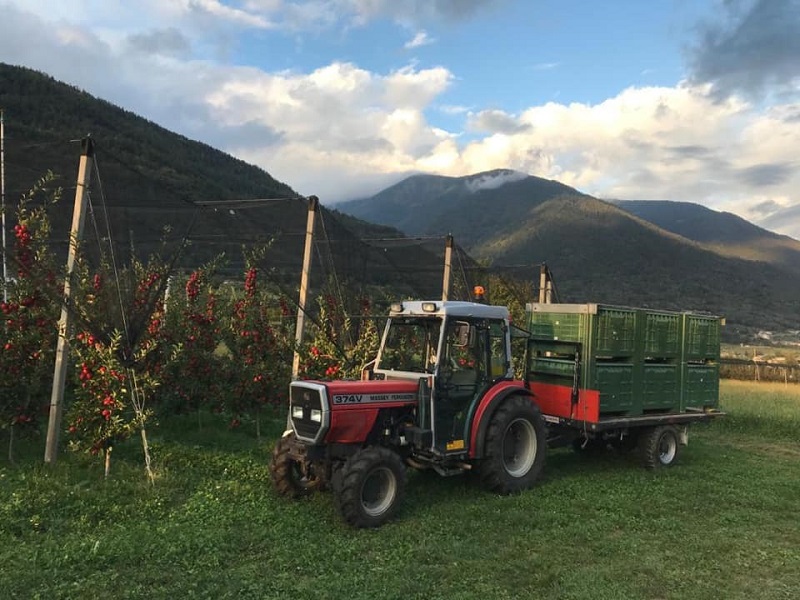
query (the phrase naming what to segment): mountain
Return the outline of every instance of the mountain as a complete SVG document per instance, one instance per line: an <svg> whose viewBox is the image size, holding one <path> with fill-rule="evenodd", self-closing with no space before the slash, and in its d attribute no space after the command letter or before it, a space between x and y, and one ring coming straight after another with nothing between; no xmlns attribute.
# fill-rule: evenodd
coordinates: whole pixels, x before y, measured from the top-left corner
<svg viewBox="0 0 800 600"><path fill-rule="evenodd" d="M616 200L612 202L628 212L654 224L661 228L698 242L724 255L781 265L787 268L800 272L800 242L791 237L774 233L757 226L732 213L716 211L694 203L669 201L643 201L639 200L625 201Z"/></svg>
<svg viewBox="0 0 800 600"><path fill-rule="evenodd" d="M242 273L242 246L271 242L266 262L279 280L295 286L299 279L308 211L307 204L290 186L273 178L269 173L208 146L169 131L152 122L38 72L0 63L0 107L4 108L5 128L6 203L11 214L7 227L13 227L13 210L18 201L49 169L57 175L52 185L63 187L63 198L51 211L53 237L65 251L70 226L80 152L79 139L90 133L95 143L95 163L90 190L92 210L86 218L86 251L107 243L106 214L117 257L123 260L133 252L143 258L165 246L168 254L182 243L187 243L179 267L191 270L224 252L230 274ZM386 239L403 238L398 230L376 226L322 207L320 213L312 282L357 280L359 284L391 285L411 293L441 293L441 273L411 277L395 268L407 259L442 264L437 254L418 244L411 250L385 243L365 244L361 238ZM264 202L249 202L253 199L269 199Z"/></svg>
<svg viewBox="0 0 800 600"><path fill-rule="evenodd" d="M412 176L368 198L338 203L336 209L367 221L394 227L410 235L418 235L454 231L460 228L458 224L453 224L462 212L483 211L488 203L492 208L491 212L484 214L482 218L492 220L485 222L478 232L490 232L503 223L505 217L513 214L522 202L536 202L560 195L580 194L576 190L558 182L529 176L512 170L501 169L464 177L451 177L421 174ZM502 187L502 195L496 192Z"/></svg>
<svg viewBox="0 0 800 600"><path fill-rule="evenodd" d="M767 232L740 239L738 254L732 250L735 233L724 239L695 240L663 228L610 203L602 201L556 182L503 170L456 178L415 175L369 198L337 205L338 209L362 219L383 214L382 222L414 235L434 235L449 231L467 251L498 269L529 265L527 277L535 277L534 266L546 261L554 273L562 302L597 302L658 308L705 311L727 316L729 336L758 329L796 329L800 305L800 275L778 257L753 261L750 256L769 257L761 249L762 240L770 238ZM727 253L715 247L725 241ZM403 212L403 201L412 204ZM716 228L711 222L707 236Z"/></svg>

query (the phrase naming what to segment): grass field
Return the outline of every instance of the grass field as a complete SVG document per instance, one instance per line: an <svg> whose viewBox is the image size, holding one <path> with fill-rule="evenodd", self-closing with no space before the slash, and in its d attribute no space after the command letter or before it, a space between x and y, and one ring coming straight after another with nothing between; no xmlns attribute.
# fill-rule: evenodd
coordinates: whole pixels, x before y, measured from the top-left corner
<svg viewBox="0 0 800 600"><path fill-rule="evenodd" d="M133 443L115 450L111 479L103 482L101 462L65 454L53 469L41 466L42 441L31 441L19 466L0 468L0 596L15 598L450 598L732 599L737 598L800 598L800 387L724 381L721 399L730 416L710 426L696 427L677 465L661 473L646 472L630 457L612 454L586 459L567 450L551 451L545 477L536 489L510 498L484 492L467 478L443 479L431 473L413 473L400 519L378 530L350 530L340 523L327 493L294 503L277 497L271 489L266 466L273 439L281 430L282 419L276 416L262 444L244 431L228 432L220 421L199 430L196 418L171 421L152 433L158 479L152 487L144 479L138 447Z"/></svg>

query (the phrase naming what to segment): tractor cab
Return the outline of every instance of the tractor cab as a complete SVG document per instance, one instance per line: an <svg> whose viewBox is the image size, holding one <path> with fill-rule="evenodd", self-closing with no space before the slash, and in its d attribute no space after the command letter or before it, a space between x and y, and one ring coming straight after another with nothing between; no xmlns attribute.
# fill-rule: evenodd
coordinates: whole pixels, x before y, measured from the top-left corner
<svg viewBox="0 0 800 600"><path fill-rule="evenodd" d="M387 379L411 379L420 381L416 425L407 429L415 452L441 459L462 456L468 451L470 422L480 400L492 384L499 380L512 378L509 314L507 308L467 302L430 302L408 301L392 305L374 370L375 375Z"/></svg>

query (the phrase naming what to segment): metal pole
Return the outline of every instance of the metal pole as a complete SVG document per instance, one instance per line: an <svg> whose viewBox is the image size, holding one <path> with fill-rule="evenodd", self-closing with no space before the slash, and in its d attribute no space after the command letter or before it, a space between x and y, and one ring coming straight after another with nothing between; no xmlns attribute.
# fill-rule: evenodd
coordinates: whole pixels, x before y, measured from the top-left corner
<svg viewBox="0 0 800 600"><path fill-rule="evenodd" d="M452 257L452 252L454 243L452 234L448 234L446 238L445 255L444 265L443 282L442 301L447 301L449 297L451 279Z"/></svg>
<svg viewBox="0 0 800 600"><path fill-rule="evenodd" d="M94 144L92 138L88 137L82 140L82 154L80 159L68 253L63 302L60 319L48 427L44 460L48 463L55 463L58 452L58 441L61 425L62 410L68 360L68 338L71 327L71 285L75 266L77 249L83 234L86 208L88 201L88 189L91 178Z"/></svg>
<svg viewBox="0 0 800 600"><path fill-rule="evenodd" d="M295 380L299 377L299 368L300 360L299 349L303 341L305 312L313 242L317 211L319 206L319 199L315 196L308 197L308 210L306 234L304 253L299 296L295 339L296 343L296 347L293 358L292 373L292 379Z"/></svg>
<svg viewBox="0 0 800 600"><path fill-rule="evenodd" d="M4 111L0 108L0 213L2 216L2 251L3 301L8 302L8 290L7 257L6 253L7 249L6 234L5 194L5 166L4 143Z"/></svg>

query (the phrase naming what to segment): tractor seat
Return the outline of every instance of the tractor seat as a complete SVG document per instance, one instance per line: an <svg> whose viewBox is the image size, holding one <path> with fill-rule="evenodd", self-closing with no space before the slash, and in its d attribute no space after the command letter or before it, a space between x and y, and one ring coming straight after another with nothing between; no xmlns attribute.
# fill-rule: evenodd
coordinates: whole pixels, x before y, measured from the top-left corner
<svg viewBox="0 0 800 600"><path fill-rule="evenodd" d="M462 370L457 370L453 371L450 381L451 384L457 386L473 386L477 380L477 372L473 369L466 369Z"/></svg>

